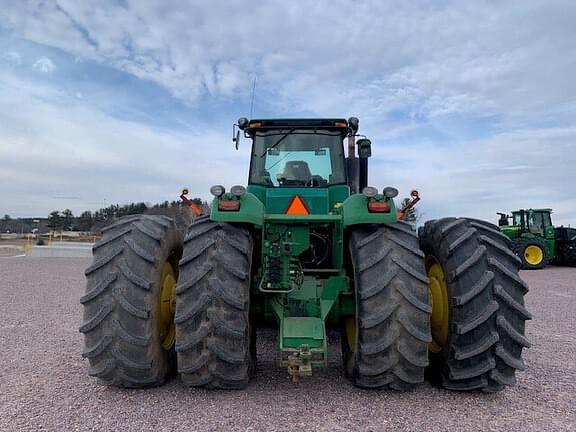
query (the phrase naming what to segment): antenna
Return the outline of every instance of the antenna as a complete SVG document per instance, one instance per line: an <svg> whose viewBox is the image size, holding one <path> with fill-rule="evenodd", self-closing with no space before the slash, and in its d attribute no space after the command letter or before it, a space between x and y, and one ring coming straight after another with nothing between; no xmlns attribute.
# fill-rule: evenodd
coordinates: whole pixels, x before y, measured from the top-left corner
<svg viewBox="0 0 576 432"><path fill-rule="evenodd" d="M248 118L252 119L253 117L253 112L255 96L255 91L257 76L255 73L254 77L252 89L251 99L250 108L250 117Z"/></svg>

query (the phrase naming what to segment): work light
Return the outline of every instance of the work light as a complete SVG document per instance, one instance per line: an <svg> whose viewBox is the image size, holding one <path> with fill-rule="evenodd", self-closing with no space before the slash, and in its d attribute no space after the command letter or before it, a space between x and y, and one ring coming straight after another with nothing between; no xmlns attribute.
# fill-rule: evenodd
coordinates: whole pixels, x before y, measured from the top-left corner
<svg viewBox="0 0 576 432"><path fill-rule="evenodd" d="M224 186L220 185L215 185L210 188L210 192L213 196L218 197L222 196L225 192L225 190Z"/></svg>
<svg viewBox="0 0 576 432"><path fill-rule="evenodd" d="M230 191L234 196L239 197L246 193L246 189L244 186L240 185L236 185L232 187Z"/></svg>
<svg viewBox="0 0 576 432"><path fill-rule="evenodd" d="M367 198L371 198L377 195L378 194L378 190L374 187L368 186L364 188L362 192Z"/></svg>
<svg viewBox="0 0 576 432"><path fill-rule="evenodd" d="M397 196L398 195L398 191L396 188L392 187L386 187L385 189L384 187L383 194L388 198L393 198Z"/></svg>

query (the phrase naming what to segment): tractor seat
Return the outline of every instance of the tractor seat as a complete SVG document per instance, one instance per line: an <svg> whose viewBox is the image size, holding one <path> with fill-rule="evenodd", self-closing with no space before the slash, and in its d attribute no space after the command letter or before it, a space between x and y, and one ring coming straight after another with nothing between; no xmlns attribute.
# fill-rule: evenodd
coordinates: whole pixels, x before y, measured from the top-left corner
<svg viewBox="0 0 576 432"><path fill-rule="evenodd" d="M308 183L312 179L312 175L307 162L303 161L287 161L284 168L284 172L278 176L278 178L286 181L291 182L297 181L298 182Z"/></svg>

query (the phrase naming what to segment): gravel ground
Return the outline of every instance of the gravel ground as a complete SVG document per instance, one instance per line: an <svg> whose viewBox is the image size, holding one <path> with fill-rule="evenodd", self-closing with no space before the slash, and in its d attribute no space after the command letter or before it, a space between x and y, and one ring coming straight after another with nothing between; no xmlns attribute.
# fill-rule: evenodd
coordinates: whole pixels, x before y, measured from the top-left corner
<svg viewBox="0 0 576 432"><path fill-rule="evenodd" d="M24 254L24 248L16 245L6 245L0 244L0 257L11 257Z"/></svg>
<svg viewBox="0 0 576 432"><path fill-rule="evenodd" d="M526 301L535 318L528 325L527 333L533 345L524 355L529 370L518 374L518 385L499 394L457 393L441 390L425 384L410 392L368 391L355 388L344 378L339 356L339 340L331 341L330 368L296 386L291 384L285 371L276 366L274 333L266 330L259 333L259 368L257 377L244 392L209 391L185 388L176 379L161 388L146 390L124 390L102 387L86 374L87 363L80 357L83 341L78 329L81 318L79 299L84 291L83 269L90 263L87 259L18 258L0 258L0 338L3 349L0 355L0 431L34 430L103 431L253 430L258 431L285 430L359 430L454 431L561 431L576 430L576 268L550 267L544 270L521 273L531 288Z"/></svg>

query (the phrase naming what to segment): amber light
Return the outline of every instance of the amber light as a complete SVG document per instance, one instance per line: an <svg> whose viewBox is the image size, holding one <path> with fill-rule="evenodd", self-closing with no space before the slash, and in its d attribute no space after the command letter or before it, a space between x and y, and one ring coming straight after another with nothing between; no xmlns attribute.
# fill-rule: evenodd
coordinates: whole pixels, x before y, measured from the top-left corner
<svg viewBox="0 0 576 432"><path fill-rule="evenodd" d="M218 209L222 211L238 211L240 207L240 201L234 200L221 200L218 205Z"/></svg>
<svg viewBox="0 0 576 432"><path fill-rule="evenodd" d="M390 206L387 202L379 201L375 201L373 202L369 202L368 204L368 208L369 212L374 213L389 213L390 211Z"/></svg>
<svg viewBox="0 0 576 432"><path fill-rule="evenodd" d="M346 122L335 122L335 126L338 127L346 127L348 126Z"/></svg>
<svg viewBox="0 0 576 432"><path fill-rule="evenodd" d="M249 124L249 128L259 128L263 125L259 122L256 122Z"/></svg>

